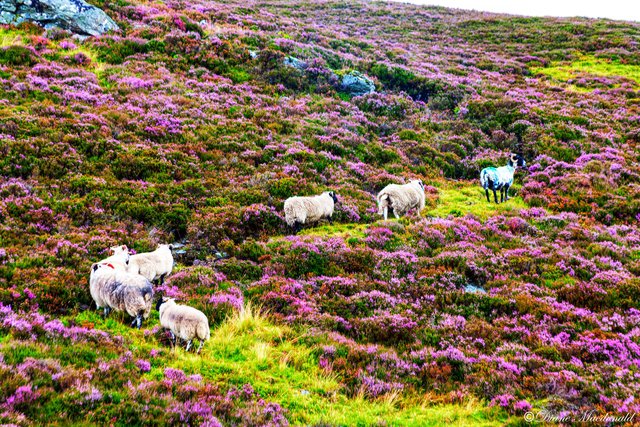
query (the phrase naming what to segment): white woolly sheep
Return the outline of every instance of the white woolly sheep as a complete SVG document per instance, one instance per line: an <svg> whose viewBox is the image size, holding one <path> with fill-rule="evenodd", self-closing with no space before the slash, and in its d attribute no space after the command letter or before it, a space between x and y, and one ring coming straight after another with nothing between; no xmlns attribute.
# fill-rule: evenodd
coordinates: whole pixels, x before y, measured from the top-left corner
<svg viewBox="0 0 640 427"><path fill-rule="evenodd" d="M94 263L92 267L90 282L90 292L98 308L104 308L105 317L110 313L111 309L118 311L124 311L134 318L131 326L137 325L138 330L141 326L142 320L148 318L152 307L153 293L151 283L142 276L115 269L112 265L103 263Z"/></svg>
<svg viewBox="0 0 640 427"><path fill-rule="evenodd" d="M334 191L329 191L316 196L304 197L291 197L286 200L284 204L285 220L288 225L294 229L294 233L299 232L303 224L314 223L326 217L332 225L332 217L335 205L339 201Z"/></svg>
<svg viewBox="0 0 640 427"><path fill-rule="evenodd" d="M408 183L403 185L391 184L387 185L384 189L380 191L377 197L378 207L378 213L383 216L387 221L389 208L397 218L404 215L412 209L417 209L418 216L421 216L421 211L425 206L425 199L424 186L421 180L413 180Z"/></svg>
<svg viewBox="0 0 640 427"><path fill-rule="evenodd" d="M209 323L205 314L198 310L188 306L176 304L174 299L161 298L157 303L156 307L159 312L160 323L162 327L170 330L172 340L175 346L176 337L181 339L187 343L186 352L190 349L193 339L197 338L200 342L197 353L200 353L205 341L209 339L210 335Z"/></svg>
<svg viewBox="0 0 640 427"><path fill-rule="evenodd" d="M485 190L487 201L490 203L489 190L493 191L495 203L498 203L496 190L500 190L501 197L500 199L500 203L509 199L508 195L508 191L513 182L514 174L517 167L526 167L526 162L522 155L513 153L510 157L507 165L498 168L492 167L485 168L481 171L480 178L481 185Z"/></svg>
<svg viewBox="0 0 640 427"><path fill-rule="evenodd" d="M138 274L143 276L150 281L159 280L160 285L162 285L166 276L171 273L174 263L172 252L173 245L169 244L160 244L155 251L131 255L128 263L127 270L129 273Z"/></svg>
<svg viewBox="0 0 640 427"><path fill-rule="evenodd" d="M130 258L129 250L126 245L121 245L117 246L109 247L110 256L100 261L100 263L111 264L114 269L122 270L126 270L129 262Z"/></svg>

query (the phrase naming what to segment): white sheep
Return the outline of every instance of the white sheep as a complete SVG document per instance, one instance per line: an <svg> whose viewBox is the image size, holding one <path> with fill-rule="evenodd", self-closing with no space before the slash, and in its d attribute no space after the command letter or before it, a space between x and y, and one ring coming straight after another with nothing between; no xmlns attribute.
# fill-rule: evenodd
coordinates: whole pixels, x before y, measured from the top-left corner
<svg viewBox="0 0 640 427"><path fill-rule="evenodd" d="M173 245L169 244L161 244L152 252L131 255L128 263L127 270L130 273L142 275L150 281L159 280L160 285L162 285L166 276L171 273L174 263L172 252Z"/></svg>
<svg viewBox="0 0 640 427"><path fill-rule="evenodd" d="M413 180L408 183L403 185L391 184L387 185L384 189L380 191L377 197L378 209L378 213L383 216L387 221L389 208L391 209L396 218L406 214L412 209L417 209L418 216L421 216L421 211L425 206L425 200L424 185L421 180Z"/></svg>
<svg viewBox="0 0 640 427"><path fill-rule="evenodd" d="M126 270L130 259L129 248L125 245L120 245L118 246L114 246L109 248L110 256L100 261L100 263L109 264L115 269L122 270Z"/></svg>
<svg viewBox="0 0 640 427"><path fill-rule="evenodd" d="M209 339L210 335L209 323L205 314L198 310L188 306L176 304L175 299L165 298L161 298L157 303L156 307L159 312L160 323L162 327L170 330L171 336L175 346L176 337L177 337L187 342L186 351L190 349L193 339L197 338L200 342L197 353L201 351L205 341Z"/></svg>
<svg viewBox="0 0 640 427"><path fill-rule="evenodd" d="M285 220L288 225L294 229L294 233L298 232L303 224L316 222L326 217L331 224L335 205L339 201L334 191L329 191L316 196L302 197L291 197L286 200L284 204Z"/></svg>
<svg viewBox="0 0 640 427"><path fill-rule="evenodd" d="M501 195L500 202L501 203L509 199L508 194L509 189L513 182L514 174L517 167L526 167L526 162L524 158L521 154L512 153L506 166L498 167L499 168L491 167L485 168L481 171L480 178L481 185L485 190L487 201L490 203L489 190L493 191L495 203L498 203L496 190L499 190Z"/></svg>
<svg viewBox="0 0 640 427"><path fill-rule="evenodd" d="M139 330L143 318L147 319L151 311L153 296L153 290L150 282L142 276L115 269L112 265L103 263L96 263L92 265L90 280L90 292L98 308L104 308L105 317L110 313L111 309L118 311L125 311L134 318L131 326L136 325Z"/></svg>

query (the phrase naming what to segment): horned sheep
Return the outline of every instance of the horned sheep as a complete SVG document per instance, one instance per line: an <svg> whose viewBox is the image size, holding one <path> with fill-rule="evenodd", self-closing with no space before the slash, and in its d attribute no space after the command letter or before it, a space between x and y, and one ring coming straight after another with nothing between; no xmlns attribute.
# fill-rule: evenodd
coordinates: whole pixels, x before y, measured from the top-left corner
<svg viewBox="0 0 640 427"><path fill-rule="evenodd" d="M497 197L496 190L500 190L500 203L509 199L508 192L513 182L514 174L517 167L526 167L526 162L522 155L513 153L510 157L507 165L498 168L492 167L485 168L481 171L480 178L480 182L485 191L487 201L490 203L489 190L493 191L495 203L499 203Z"/></svg>

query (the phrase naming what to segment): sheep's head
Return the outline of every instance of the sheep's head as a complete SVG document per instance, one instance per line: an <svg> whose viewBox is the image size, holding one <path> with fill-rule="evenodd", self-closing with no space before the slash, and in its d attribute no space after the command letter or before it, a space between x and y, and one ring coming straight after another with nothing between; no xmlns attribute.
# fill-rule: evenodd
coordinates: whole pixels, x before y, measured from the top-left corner
<svg viewBox="0 0 640 427"><path fill-rule="evenodd" d="M331 198L333 199L335 205L336 204L338 203L338 199L337 196L334 191L329 191L328 193Z"/></svg>
<svg viewBox="0 0 640 427"><path fill-rule="evenodd" d="M412 180L414 181L411 181L417 183L424 191L424 185L422 180L420 179L416 180Z"/></svg>
<svg viewBox="0 0 640 427"><path fill-rule="evenodd" d="M516 153L512 153L510 157L510 162L512 166L522 167L526 167L526 162L522 154Z"/></svg>
<svg viewBox="0 0 640 427"><path fill-rule="evenodd" d="M171 298L160 296L157 301L156 306L156 310L159 311L161 306L166 303L171 303L175 304L175 300L172 298Z"/></svg>
<svg viewBox="0 0 640 427"><path fill-rule="evenodd" d="M115 255L119 253L128 253L128 247L125 245L120 245L118 246L114 246L109 248L109 252L111 255Z"/></svg>
<svg viewBox="0 0 640 427"><path fill-rule="evenodd" d="M92 264L91 269L92 273L95 273L102 270L107 269L115 270L115 268L112 264L108 263L96 263Z"/></svg>
<svg viewBox="0 0 640 427"><path fill-rule="evenodd" d="M173 250L173 244L159 244L157 247L157 249L161 249L166 248L170 250Z"/></svg>

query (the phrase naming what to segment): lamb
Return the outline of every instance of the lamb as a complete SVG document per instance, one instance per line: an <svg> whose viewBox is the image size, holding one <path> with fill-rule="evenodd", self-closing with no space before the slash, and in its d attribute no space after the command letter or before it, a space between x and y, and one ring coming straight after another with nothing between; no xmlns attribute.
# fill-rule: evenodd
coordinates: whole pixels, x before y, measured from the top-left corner
<svg viewBox="0 0 640 427"><path fill-rule="evenodd" d="M508 165L497 168L491 167L485 168L481 171L480 178L481 185L485 190L487 200L490 204L489 190L493 191L495 202L499 204L497 197L496 190L500 190L501 197L499 202L501 203L506 200L509 200L508 192L513 182L514 174L517 167L526 167L526 162L521 154L512 153L508 161Z"/></svg>
<svg viewBox="0 0 640 427"><path fill-rule="evenodd" d="M421 180L413 180L408 183L403 185L391 184L387 185L384 189L380 191L377 197L378 207L378 214L383 215L385 220L387 220L389 208L391 209L396 218L406 214L412 209L417 209L418 216L421 216L420 212L425 206L425 200L424 185Z"/></svg>
<svg viewBox="0 0 640 427"><path fill-rule="evenodd" d="M92 265L90 280L90 292L98 308L104 308L105 318L113 308L117 311L125 311L134 318L131 326L136 325L139 330L143 319L148 318L152 307L153 293L151 283L144 277L115 269L110 263L96 263Z"/></svg>
<svg viewBox="0 0 640 427"><path fill-rule="evenodd" d="M285 221L291 227L293 227L294 233L299 232L303 224L314 223L326 217L332 225L332 216L334 212L334 207L339 201L334 191L328 191L316 196L302 197L297 196L288 198L284 203Z"/></svg>
<svg viewBox="0 0 640 427"><path fill-rule="evenodd" d="M143 276L150 281L159 280L160 285L162 285L166 276L171 273L173 267L174 261L172 253L173 245L169 244L160 244L154 252L136 254L131 256L127 268L128 273L138 274Z"/></svg>
<svg viewBox="0 0 640 427"><path fill-rule="evenodd" d="M160 323L162 327L170 330L171 336L175 346L176 337L177 337L187 342L186 351L189 351L193 339L197 338L200 342L197 353L200 353L205 341L209 339L210 335L209 323L205 314L198 310L188 306L176 304L175 299L160 298L157 303L156 307L159 312Z"/></svg>

